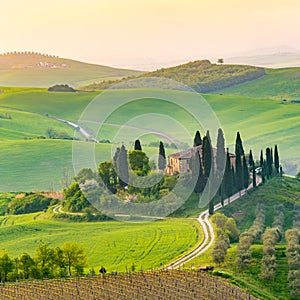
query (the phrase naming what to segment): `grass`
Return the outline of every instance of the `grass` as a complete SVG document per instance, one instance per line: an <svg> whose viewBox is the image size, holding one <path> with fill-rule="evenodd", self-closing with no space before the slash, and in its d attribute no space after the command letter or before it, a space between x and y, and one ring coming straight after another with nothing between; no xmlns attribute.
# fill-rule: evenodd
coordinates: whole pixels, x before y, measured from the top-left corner
<svg viewBox="0 0 300 300"><path fill-rule="evenodd" d="M217 93L240 95L257 98L268 98L280 100L285 99L287 100L300 99L300 68L284 68L280 69L266 69L266 76L261 78L219 91Z"/></svg>
<svg viewBox="0 0 300 300"><path fill-rule="evenodd" d="M138 270L142 266L145 270L153 267L157 268L169 262L174 258L181 255L195 245L200 237L199 224L194 220L171 220L143 223L124 223L112 221L108 222L90 223L74 223L62 222L46 219L47 214L41 213L24 215L0 217L0 238L1 248L8 250L9 254L14 257L19 255L23 252L27 252L31 255L34 255L35 248L41 243L48 243L52 247L61 245L67 241L72 241L80 243L85 247L89 265L97 270L104 265L109 272L117 269L121 272L126 272L126 267L131 267L133 263Z"/></svg>
<svg viewBox="0 0 300 300"><path fill-rule="evenodd" d="M86 93L49 93L45 89L29 88L0 88L4 91L0 95L0 114L11 114L12 120L0 119L0 136L1 146L0 159L1 191L35 190L43 190L53 186L58 190L63 168L67 167L72 171L72 142L61 140L24 140L24 137L36 138L41 135L45 135L45 131L50 127L58 131L65 131L73 135L72 129L64 124L50 119L43 115L47 114L52 115L72 121L76 123L85 108L95 96L100 94L96 92ZM240 96L203 95L217 115L224 130L227 142L232 152L235 139L236 131L240 131L246 151L253 150L254 155L257 159L261 149L277 144L279 148L279 155L285 171L295 175L297 171L297 163L300 163L298 136L300 106L296 104L279 104L277 100L248 98ZM192 96L184 92L174 91L170 93L160 92L162 98L167 95L188 103L190 107L189 113L175 105L156 99L144 99L133 101L114 110L113 98L99 104L90 116L92 121L98 116L93 113L104 107L114 111L105 122L111 123L104 125L98 136L99 139L108 139L114 142L132 144L135 138L140 138L143 145L161 139L143 128L166 132L180 141L190 144L195 131L201 126L191 115L199 105L196 99L197 95ZM110 145L100 143L97 147L102 154L103 160L110 158ZM158 152L156 148L144 148L150 157ZM111 95L130 95L131 91L116 91ZM90 129L97 130L97 124L89 123ZM211 132L212 141L216 141L216 132ZM168 154L177 151L173 149L166 149ZM178 124L182 124L187 130L182 130ZM209 122L204 114L202 121ZM87 160L82 158L82 168ZM170 118L161 118L160 115L166 115ZM134 129L129 126L135 126L143 129ZM83 147L92 147L82 142ZM151 114L149 118L145 117L146 113ZM130 127L121 127L125 123ZM205 130L200 128L203 136ZM142 116L138 120L135 116ZM170 120L174 118L177 123Z"/></svg>
<svg viewBox="0 0 300 300"><path fill-rule="evenodd" d="M47 87L52 85L61 83L66 84L70 84L75 87L81 86L95 82L106 80L114 80L129 76L138 75L142 73L138 71L114 68L98 65L85 63L69 59L53 57L45 57L38 55L30 55L20 54L18 55L8 55L0 57L0 63L1 67L0 74L0 80L3 85L12 86ZM36 67L36 65L41 62L53 63L57 66L64 64L67 66L63 68L46 68Z"/></svg>

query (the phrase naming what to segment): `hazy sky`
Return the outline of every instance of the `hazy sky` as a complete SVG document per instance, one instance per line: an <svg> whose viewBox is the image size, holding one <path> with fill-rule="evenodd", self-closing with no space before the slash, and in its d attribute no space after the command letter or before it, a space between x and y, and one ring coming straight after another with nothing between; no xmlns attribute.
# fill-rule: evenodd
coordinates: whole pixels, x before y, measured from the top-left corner
<svg viewBox="0 0 300 300"><path fill-rule="evenodd" d="M27 50L42 52L72 58L109 65L136 65L154 61L170 61L196 59L237 54L254 49L283 46L300 49L300 0L294 0L113 0L8 0L1 0L0 30L0 52Z"/></svg>

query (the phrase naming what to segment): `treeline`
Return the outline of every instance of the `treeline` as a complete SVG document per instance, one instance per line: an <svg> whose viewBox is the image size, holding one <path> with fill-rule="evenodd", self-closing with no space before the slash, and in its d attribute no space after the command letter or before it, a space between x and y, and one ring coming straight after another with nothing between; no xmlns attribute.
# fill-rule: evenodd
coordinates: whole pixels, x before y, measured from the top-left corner
<svg viewBox="0 0 300 300"><path fill-rule="evenodd" d="M66 242L60 247L53 248L46 244L40 244L36 249L34 258L27 253L23 253L19 256L15 258L11 258L5 249L0 254L0 272L1 282L12 281L23 279L36 278L36 279L51 278L57 278L76 275L84 275L84 268L87 267L87 262L84 248L76 243L70 242Z"/></svg>
<svg viewBox="0 0 300 300"><path fill-rule="evenodd" d="M53 86L52 86L48 88L48 91L51 92L76 92L76 90L68 85L66 84L58 84Z"/></svg>
<svg viewBox="0 0 300 300"><path fill-rule="evenodd" d="M212 216L212 221L215 225L217 230L216 231L216 236L215 243L214 247L212 251L212 255L213 261L219 265L225 261L226 254L231 242L237 242L239 238L239 231L233 218L229 218L224 215L225 214L217 213Z"/></svg>
<svg viewBox="0 0 300 300"><path fill-rule="evenodd" d="M22 56L39 57L56 58L58 58L58 56L46 54L32 51L10 51L12 52L8 52L1 54L0 53L0 57L13 56Z"/></svg>
<svg viewBox="0 0 300 300"><path fill-rule="evenodd" d="M252 244L253 244L255 240L259 239L264 230L265 224L265 209L264 205L260 204L258 204L255 211L256 217L254 221L252 226L246 231L241 234L239 238L239 242L237 252L236 261L236 265L240 268L244 268L248 266L252 257L252 254L250 248Z"/></svg>
<svg viewBox="0 0 300 300"><path fill-rule="evenodd" d="M40 194L32 193L27 193L23 196L25 197L18 198L14 198L10 203L7 209L6 213L9 214L14 214L16 215L21 214L25 214L37 212L45 210L47 210L49 206L55 205L55 204L59 203L59 200L54 198L46 197Z"/></svg>
<svg viewBox="0 0 300 300"><path fill-rule="evenodd" d="M230 87L239 84L259 78L265 75L265 71L263 68L241 65L225 65L213 64L208 60L200 60L192 62L169 68L163 68L156 71L143 74L137 77L130 77L139 79L139 87L149 86L148 77L157 77L161 78L161 84L163 88L177 88L169 81L163 79L165 78L177 81L187 85L197 91L203 93L207 93ZM105 81L87 86L86 89L91 90L104 89L113 86L113 85L122 83L123 88L128 88L135 87L136 82L125 81L129 78L116 81Z"/></svg>

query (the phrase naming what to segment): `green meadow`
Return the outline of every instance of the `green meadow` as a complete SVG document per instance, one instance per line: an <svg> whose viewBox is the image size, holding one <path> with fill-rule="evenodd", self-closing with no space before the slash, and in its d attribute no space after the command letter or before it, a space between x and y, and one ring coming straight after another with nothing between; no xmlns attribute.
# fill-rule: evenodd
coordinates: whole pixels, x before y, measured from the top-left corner
<svg viewBox="0 0 300 300"><path fill-rule="evenodd" d="M157 141L164 138L150 133L153 129L159 133L166 133L178 142L185 142L185 146L191 145L194 132L199 128L204 135L207 128L201 128L202 124L210 124L210 120L203 113L203 119L198 122L192 115L198 108L197 95L190 96L187 92L173 91L167 94L188 104L189 112L173 104L159 99L145 98L136 100L115 109L114 96L126 93L130 95L131 91L115 91L111 93L111 99L102 100L100 92L66 93L49 93L45 89L29 88L1 88L0 101L0 116L7 116L0 118L0 138L1 144L0 159L1 191L40 190L61 189L60 180L66 167L73 176L72 153L73 142L69 140L41 138L47 136L47 129L51 128L55 131L74 135L73 129L64 123L51 119L45 115L59 117L77 123L82 113L87 106L96 96L100 95L100 100L95 107L94 112L89 115L90 122L84 124L94 131L98 133L97 112L103 107L112 112L98 134L98 139L107 139L114 143L125 143L129 149L136 137L141 139L144 149L150 157L158 153L157 147L147 147L148 143ZM293 174L298 170L296 165L300 160L299 156L300 146L298 140L300 121L300 106L289 102L282 104L279 100L269 99L248 98L243 96L213 95L203 95L216 114L225 133L227 144L233 152L236 132L240 131L246 151L253 150L255 158L259 157L260 150L278 144L280 157L286 172ZM102 160L109 159L116 144L96 144L88 143L83 140L78 142L82 150L95 147L96 157L96 165ZM80 167L89 166L90 157L86 157L83 152L80 162ZM212 142L216 141L216 132L211 130ZM167 148L167 154L174 153L176 149ZM162 100L167 92L160 92Z"/></svg>
<svg viewBox="0 0 300 300"><path fill-rule="evenodd" d="M300 68L284 68L280 69L265 69L266 73L264 77L228 88L217 92L218 93L246 96L256 98L267 98L279 100L279 101L284 99L289 100L300 100Z"/></svg>
<svg viewBox="0 0 300 300"><path fill-rule="evenodd" d="M47 219L49 213L37 213L28 215L6 216L0 217L0 239L1 249L6 249L12 257L18 256L25 251L34 257L36 247L41 243L47 243L52 247L60 246L67 241L71 241L76 242L84 246L88 259L89 268L93 267L97 273L102 265L106 267L109 272L114 271L126 272L126 267L130 268L134 264L137 269L143 268L148 269L153 267L158 268L169 262L174 258L180 256L185 252L194 247L201 239L202 233L198 223L194 220L188 219L170 220L142 223L128 223L112 221L108 222L86 223L77 223L63 222Z"/></svg>

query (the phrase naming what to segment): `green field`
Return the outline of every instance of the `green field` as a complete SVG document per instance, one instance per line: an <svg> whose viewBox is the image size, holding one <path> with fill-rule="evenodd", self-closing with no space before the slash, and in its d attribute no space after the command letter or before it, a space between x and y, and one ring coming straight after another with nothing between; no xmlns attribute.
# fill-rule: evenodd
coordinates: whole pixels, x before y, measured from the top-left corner
<svg viewBox="0 0 300 300"><path fill-rule="evenodd" d="M64 132L73 137L73 129L65 124L48 118L46 114L77 122L85 108L95 96L100 94L96 92L86 93L49 93L45 89L19 88L0 88L4 91L0 95L0 115L9 115L12 119L0 118L0 139L1 143L0 160L1 191L40 190L48 190L51 186L55 189L60 189L59 181L62 177L62 171L66 166L73 175L72 156L72 141L47 139L39 139L40 135L45 137L47 129L52 128L59 132ZM284 170L291 174L295 174L300 161L300 145L298 141L300 121L300 105L291 103L281 104L278 100L248 98L241 96L213 95L203 95L218 117L225 133L227 144L233 152L236 132L240 131L246 151L253 150L255 158L259 157L260 150L278 144L280 157L283 163ZM162 91L160 96L168 95L185 102L190 106L190 111L186 111L173 104L157 99L142 99L131 102L114 110L114 103L109 101L104 103L100 101L90 116L90 121L97 120L97 111L103 107L113 110L98 135L98 139L107 139L113 142L124 143L129 149L136 138L140 138L145 150L150 157L158 152L156 147L146 147L147 143L163 139L148 133L153 129L160 132L165 132L177 140L190 144L195 131L201 126L191 115L197 108L196 94L191 97L189 93L176 91L168 92ZM99 155L96 164L111 157L111 149L116 145L104 144L97 144L96 148ZM132 91L114 91L111 95L126 95ZM99 124L91 122L87 125L96 132ZM83 167L90 158L82 157L79 165ZM88 143L81 141L82 149L95 146ZM201 122L210 123L204 112ZM216 131L211 132L213 144L216 139ZM167 153L177 152L176 150L168 148ZM207 128L200 128L203 134ZM180 124L188 131L181 130ZM144 117L145 114L150 114L150 118ZM161 118L162 114L169 118ZM125 123L129 127L121 127ZM121 128L121 136L117 135ZM135 116L141 116L138 120Z"/></svg>
<svg viewBox="0 0 300 300"><path fill-rule="evenodd" d="M218 91L217 93L230 94L235 95L246 96L256 98L266 98L275 99L279 101L284 100L282 99L291 100L300 99L300 68L283 68L281 69L265 69L266 73L266 76L252 81L237 85L233 87Z"/></svg>
<svg viewBox="0 0 300 300"><path fill-rule="evenodd" d="M60 246L65 242L70 241L77 242L85 247L89 266L94 267L97 272L103 264L109 272L118 270L121 272L126 272L126 266L130 267L134 264L138 268L148 269L152 267L160 267L169 262L174 258L179 256L197 244L202 234L198 223L194 220L181 219L142 223L128 223L111 221L109 222L87 223L77 223L61 222L52 220L44 219L47 214L39 213L25 215L0 217L0 237L1 249L7 249L10 255L14 257L19 255L24 252L34 255L35 248L41 243L49 243L51 247Z"/></svg>
<svg viewBox="0 0 300 300"><path fill-rule="evenodd" d="M100 65L86 63L74 60L64 58L44 56L36 53L21 53L17 54L0 55L0 81L2 85L11 86L44 87L48 87L57 84L69 84L75 87L83 86L95 82L106 80L115 80L130 76L142 74L138 71L114 68ZM56 67L45 67L37 66L41 63L46 63L51 64Z"/></svg>

